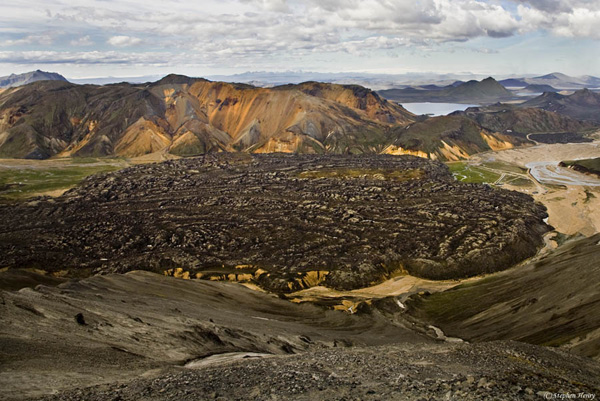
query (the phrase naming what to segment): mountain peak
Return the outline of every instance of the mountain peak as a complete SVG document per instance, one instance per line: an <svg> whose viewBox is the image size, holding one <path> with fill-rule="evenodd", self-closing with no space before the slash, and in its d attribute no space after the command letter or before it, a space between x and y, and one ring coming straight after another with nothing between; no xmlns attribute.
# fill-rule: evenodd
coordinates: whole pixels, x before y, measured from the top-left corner
<svg viewBox="0 0 600 401"><path fill-rule="evenodd" d="M177 84L193 84L194 82L201 81L207 82L207 80L203 78L194 78L183 75L175 74L172 73L165 76L161 79L153 84L154 85Z"/></svg>
<svg viewBox="0 0 600 401"><path fill-rule="evenodd" d="M573 93L572 95L568 96L569 99L581 104L592 105L596 105L600 106L600 94L593 92L586 88L584 88Z"/></svg>
<svg viewBox="0 0 600 401"><path fill-rule="evenodd" d="M571 78L566 75L562 73L558 72L553 72L542 76L536 77L534 78L537 79L560 79Z"/></svg>
<svg viewBox="0 0 600 401"><path fill-rule="evenodd" d="M0 88L8 88L22 86L33 82L40 81L61 81L68 82L66 78L58 73L48 72L43 71L38 69L39 70L31 71L26 73L18 74L12 74L8 76L0 77Z"/></svg>

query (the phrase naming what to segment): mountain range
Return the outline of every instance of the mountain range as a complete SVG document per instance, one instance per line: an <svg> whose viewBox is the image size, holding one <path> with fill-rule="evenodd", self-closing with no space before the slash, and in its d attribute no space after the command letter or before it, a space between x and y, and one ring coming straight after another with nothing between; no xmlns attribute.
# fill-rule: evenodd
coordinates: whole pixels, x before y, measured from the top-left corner
<svg viewBox="0 0 600 401"><path fill-rule="evenodd" d="M54 156L102 156L113 155L133 157L160 151L185 156L215 151L288 152L315 153L354 153L377 152L382 150L389 127L414 121L414 116L400 106L381 98L374 92L360 86L345 86L312 82L269 89L240 84L234 84L170 75L154 83L138 85L120 84L103 86L79 85L56 81L45 81L7 90L0 95L0 156L7 157L43 158Z"/></svg>
<svg viewBox="0 0 600 401"><path fill-rule="evenodd" d="M558 93L548 92L543 93L542 95L527 101L519 105L520 108L529 108L533 107L557 113L581 120L600 122L600 94L586 89L582 89L570 95L562 95Z"/></svg>
<svg viewBox="0 0 600 401"><path fill-rule="evenodd" d="M581 91L569 96L547 93L522 105L502 104L468 110L464 114L429 118L412 114L397 103L386 100L373 91L360 86L310 82L266 88L212 81L178 75L170 75L158 81L144 84L78 85L59 80L35 82L24 86L5 89L0 95L0 157L45 159L50 157L107 156L137 157L152 153L188 156L220 151L317 153L373 153L410 154L442 160L459 160L477 152L508 148L528 143L526 136L531 133L577 132L591 129L597 121L600 96L590 91ZM431 90L464 97L501 96L508 92L495 80L489 78L482 81L456 82L445 89Z"/></svg>
<svg viewBox="0 0 600 401"><path fill-rule="evenodd" d="M513 99L515 95L509 91L492 77L479 81L473 80L466 82L456 82L446 86L428 85L417 87L408 87L400 89L392 89L377 91L381 96L393 101L402 102L446 102L450 103L454 102L459 103L493 103L499 101Z"/></svg>
<svg viewBox="0 0 600 401"><path fill-rule="evenodd" d="M50 80L63 81L66 83L67 79L58 73L46 72L39 70L35 70L37 71L33 71L21 74L12 74L8 76L0 77L0 89L4 89L14 87L22 86L31 83L39 81Z"/></svg>
<svg viewBox="0 0 600 401"><path fill-rule="evenodd" d="M552 73L540 76L532 77L510 78L501 80L498 82L506 87L517 88L522 88L531 85L548 85L555 88L564 89L600 88L600 78L588 75L578 77L574 77L558 72Z"/></svg>
<svg viewBox="0 0 600 401"><path fill-rule="evenodd" d="M231 75L205 75L206 78L215 81L245 83L261 87L271 87L293 83L297 84L308 81L343 84L354 84L368 87L374 90L395 89L400 89L408 87L416 87L434 89L462 83L472 80L481 80L487 76L471 73L449 74L443 74L427 72L394 74L359 72L346 72L328 73L304 71L282 71L278 72L262 71L250 71ZM557 72L538 76L502 76L498 79L500 84L510 89L523 88L529 85L549 85L559 89L600 88L600 78L588 75L576 77ZM142 76L112 77L68 78L69 83L86 84L102 85L125 82L135 84L153 82L159 79L163 76L155 74ZM67 80L62 75L38 70L20 74L14 74L0 78L0 82L12 77L35 75L42 79L55 80ZM11 86L17 86L34 81L22 81ZM0 83L0 88L8 86Z"/></svg>

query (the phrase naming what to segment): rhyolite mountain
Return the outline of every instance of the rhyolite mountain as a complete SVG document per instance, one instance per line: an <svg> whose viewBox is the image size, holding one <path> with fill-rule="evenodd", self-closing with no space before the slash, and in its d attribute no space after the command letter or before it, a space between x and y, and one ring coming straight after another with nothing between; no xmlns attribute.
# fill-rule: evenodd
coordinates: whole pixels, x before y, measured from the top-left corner
<svg viewBox="0 0 600 401"><path fill-rule="evenodd" d="M397 128L397 133L395 141L385 149L383 153L394 154L411 154L436 160L451 161L466 159L473 154L486 151L507 149L528 143L527 138L517 135L505 134L484 128L474 120L458 113L445 116L433 117L405 128Z"/></svg>
<svg viewBox="0 0 600 401"><path fill-rule="evenodd" d="M152 153L191 156L221 151L261 153L285 152L292 153L372 153L411 154L442 160L458 160L478 152L512 147L527 143L526 133L579 131L589 126L550 111L531 109L516 111L510 106L511 112L480 117L469 113L460 118L448 116L429 118L412 114L396 103L388 101L369 89L355 85L342 85L312 82L268 88L212 81L176 75L170 75L154 83L134 84L123 83L103 86L74 84L61 81L42 81L0 92L0 157L45 159L51 157L99 157L108 156L137 157ZM452 88L468 95L473 85L467 82ZM498 86L492 79L477 85ZM536 116L533 122L528 122L531 114Z"/></svg>
<svg viewBox="0 0 600 401"><path fill-rule="evenodd" d="M174 75L170 75L154 83L135 85L125 83L105 86L77 85L65 82L45 81L7 90L0 95L0 157L43 158L54 156L122 156L133 157L160 151L185 156L217 151L286 152L312 153L378 153L387 141L386 134L389 127L414 122L414 116L400 106L380 98L376 93L359 86L345 86L312 82L273 88L259 88L248 85L217 82Z"/></svg>
<svg viewBox="0 0 600 401"><path fill-rule="evenodd" d="M57 73L47 72L39 70L29 72L20 74L12 74L7 76L0 77L0 89L4 89L8 88L21 86L26 85L33 82L49 80L56 81L60 81L67 82L67 79L63 76Z"/></svg>
<svg viewBox="0 0 600 401"><path fill-rule="evenodd" d="M597 126L590 122L584 122L556 113L534 108L518 108L510 105L498 104L482 108L476 107L469 108L463 112L458 111L445 116L432 117L405 127L394 128L392 137L395 141L385 148L384 153L395 154L410 154L445 161L452 161L466 159L472 154L492 150L502 150L524 145L533 144L527 134L540 134L569 133L567 141L580 142L587 132Z"/></svg>

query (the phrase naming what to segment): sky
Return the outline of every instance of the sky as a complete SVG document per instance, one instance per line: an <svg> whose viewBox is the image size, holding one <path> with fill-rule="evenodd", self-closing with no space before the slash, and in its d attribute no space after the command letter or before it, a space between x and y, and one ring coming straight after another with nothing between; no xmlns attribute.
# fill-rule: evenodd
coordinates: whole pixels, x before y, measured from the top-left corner
<svg viewBox="0 0 600 401"><path fill-rule="evenodd" d="M261 71L359 72L397 74L414 72L487 74L497 76L543 74L557 71L572 75L600 75L600 0L416 0L146 0L11 0L0 3L0 76L39 69L61 73L69 78L106 77L125 77L174 73L196 76Z"/></svg>

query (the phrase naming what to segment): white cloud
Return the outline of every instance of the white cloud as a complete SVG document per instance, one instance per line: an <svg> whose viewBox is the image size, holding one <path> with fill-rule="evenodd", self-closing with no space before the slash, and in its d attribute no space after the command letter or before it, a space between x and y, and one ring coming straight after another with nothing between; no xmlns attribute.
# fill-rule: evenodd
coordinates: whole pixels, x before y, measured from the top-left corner
<svg viewBox="0 0 600 401"><path fill-rule="evenodd" d="M405 49L423 54L427 51L450 47L449 42L467 42L478 38L486 43L477 43L477 48L495 49L492 40L531 31L544 30L559 36L598 38L600 34L600 0L357 0L205 0L198 2L175 0L78 0L75 7L66 0L14 0L7 4L0 4L0 35L7 33L0 37L0 45L20 52L22 58L33 45L47 46L58 58L68 60L74 53L65 53L64 57L59 57L59 46L98 46L98 53L106 55L106 63L113 63L115 54L101 50L107 45L121 48L152 44L153 48L148 57L136 55L134 63L161 62L154 57L167 54L200 63L211 63L215 66L245 62L250 67L271 60L289 62L316 55L334 59L338 53L369 57L376 53L399 54ZM77 63L98 63L104 59L88 56L77 58ZM61 29L64 36L53 36L46 33ZM506 6L506 1L518 3L516 8ZM23 35L17 39L12 36L17 32Z"/></svg>
<svg viewBox="0 0 600 401"><path fill-rule="evenodd" d="M29 45L33 44L46 45L51 45L54 40L53 36L49 34L41 34L37 35L28 35L19 39L10 39L0 43L1 46L10 46Z"/></svg>
<svg viewBox="0 0 600 401"><path fill-rule="evenodd" d="M526 5L520 4L517 9L521 20L522 31L528 31L542 29L546 30L558 36L576 38L587 38L600 39L600 30L597 29L600 25L600 1L593 0L589 1L579 0L554 1L546 0L544 1L539 0L535 1L527 1Z"/></svg>
<svg viewBox="0 0 600 401"><path fill-rule="evenodd" d="M70 43L71 46L90 46L94 44L89 35L85 35L85 36L75 39L71 40Z"/></svg>
<svg viewBox="0 0 600 401"><path fill-rule="evenodd" d="M117 36L113 36L108 39L107 42L109 44L116 47L123 47L134 46L139 44L143 42L140 38L123 35L119 35Z"/></svg>

